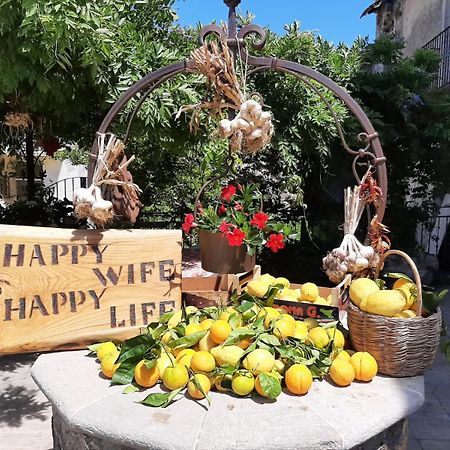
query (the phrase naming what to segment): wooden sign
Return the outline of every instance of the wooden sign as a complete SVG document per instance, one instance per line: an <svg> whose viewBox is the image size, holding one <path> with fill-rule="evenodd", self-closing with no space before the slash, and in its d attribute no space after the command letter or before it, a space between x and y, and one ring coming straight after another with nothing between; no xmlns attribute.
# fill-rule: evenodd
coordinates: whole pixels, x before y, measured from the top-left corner
<svg viewBox="0 0 450 450"><path fill-rule="evenodd" d="M139 333L140 328L158 319L160 315L181 307L181 257L182 241L181 232L176 230L78 230L0 225L0 354L81 348L90 343L111 339L123 339Z"/></svg>

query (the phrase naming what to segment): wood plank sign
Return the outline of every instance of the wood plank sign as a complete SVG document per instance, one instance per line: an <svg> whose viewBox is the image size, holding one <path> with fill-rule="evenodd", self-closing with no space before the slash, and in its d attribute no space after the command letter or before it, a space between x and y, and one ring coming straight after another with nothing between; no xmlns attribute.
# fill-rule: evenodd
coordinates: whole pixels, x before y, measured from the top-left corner
<svg viewBox="0 0 450 450"><path fill-rule="evenodd" d="M0 225L0 354L79 348L91 343L111 339L123 339L139 333L140 328L158 319L161 314L181 308L181 255L182 243L181 230L79 230Z"/></svg>

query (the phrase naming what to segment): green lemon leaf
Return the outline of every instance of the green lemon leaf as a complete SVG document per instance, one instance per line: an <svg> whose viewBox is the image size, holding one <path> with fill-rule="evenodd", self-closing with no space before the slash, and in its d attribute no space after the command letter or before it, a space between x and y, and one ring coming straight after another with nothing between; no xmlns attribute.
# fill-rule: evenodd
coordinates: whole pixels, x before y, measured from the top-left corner
<svg viewBox="0 0 450 450"><path fill-rule="evenodd" d="M158 322L161 324L166 324L171 318L175 313L175 311L171 311L164 314L158 319Z"/></svg>
<svg viewBox="0 0 450 450"><path fill-rule="evenodd" d="M132 393L139 391L139 388L136 386L132 384L126 386L122 392L123 394L127 394Z"/></svg>
<svg viewBox="0 0 450 450"><path fill-rule="evenodd" d="M91 352L96 353L99 347L102 343L99 343L95 344L87 346L87 347Z"/></svg>
<svg viewBox="0 0 450 450"><path fill-rule="evenodd" d="M281 393L281 385L280 380L275 377L263 372L259 374L258 379L259 377L259 382L262 390L267 397L271 399L276 399Z"/></svg>
<svg viewBox="0 0 450 450"><path fill-rule="evenodd" d="M152 393L154 394L149 394L145 399L140 402L138 402L147 406L156 407L162 407L167 403L170 393Z"/></svg>
<svg viewBox="0 0 450 450"><path fill-rule="evenodd" d="M237 313L234 313L229 317L228 322L233 329L237 328L242 322L242 318L241 314Z"/></svg>
<svg viewBox="0 0 450 450"><path fill-rule="evenodd" d="M408 281L414 283L414 282L411 278L404 274L400 273L388 273L384 275L386 276L385 277L396 279L403 279Z"/></svg>
<svg viewBox="0 0 450 450"><path fill-rule="evenodd" d="M134 358L130 358L125 361L120 363L120 365L113 375L111 382L113 384L120 384L124 385L129 384L133 381L135 367L142 358L139 356Z"/></svg>
<svg viewBox="0 0 450 450"><path fill-rule="evenodd" d="M144 335L140 335L127 340L123 343L119 357L118 362L122 362L128 359L133 358L138 358L143 359L144 354L153 346L156 342L150 334L146 334Z"/></svg>
<svg viewBox="0 0 450 450"><path fill-rule="evenodd" d="M274 346L280 346L281 344L278 338L275 336L268 333L262 333L258 338L258 340L263 342L269 345Z"/></svg>
<svg viewBox="0 0 450 450"><path fill-rule="evenodd" d="M168 344L170 348L174 349L181 348L186 348L191 347L197 343L204 337L207 332L206 329L205 331L201 331L193 333L187 336L184 336L173 341L172 341Z"/></svg>
<svg viewBox="0 0 450 450"><path fill-rule="evenodd" d="M235 308L238 312L243 313L251 309L255 304L256 303L246 300L244 300L240 305Z"/></svg>
<svg viewBox="0 0 450 450"><path fill-rule="evenodd" d="M224 346L231 345L232 345L246 338L255 336L256 332L248 328L238 328L240 329L235 329L231 331L231 332L223 344Z"/></svg>

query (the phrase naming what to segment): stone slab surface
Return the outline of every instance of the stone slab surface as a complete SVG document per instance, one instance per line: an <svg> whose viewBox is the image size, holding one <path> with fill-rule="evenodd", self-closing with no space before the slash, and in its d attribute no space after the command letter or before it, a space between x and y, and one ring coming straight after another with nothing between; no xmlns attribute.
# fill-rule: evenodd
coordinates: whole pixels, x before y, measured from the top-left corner
<svg viewBox="0 0 450 450"><path fill-rule="evenodd" d="M353 383L349 388L339 388L325 381L315 383L307 396L299 397L284 393L274 402L258 398L236 398L230 395L213 392L211 396L212 404L208 409L206 400L196 402L183 397L165 409L149 408L136 403L152 391L159 391L160 387L123 396L123 386L109 386L109 381L101 377L94 359L86 356L85 350L41 355L33 366L32 376L52 405L55 412L69 429L127 447L161 449L206 449L211 450L243 448L250 449L344 449L358 445L416 411L424 402L424 378L395 379L379 376L370 383Z"/></svg>

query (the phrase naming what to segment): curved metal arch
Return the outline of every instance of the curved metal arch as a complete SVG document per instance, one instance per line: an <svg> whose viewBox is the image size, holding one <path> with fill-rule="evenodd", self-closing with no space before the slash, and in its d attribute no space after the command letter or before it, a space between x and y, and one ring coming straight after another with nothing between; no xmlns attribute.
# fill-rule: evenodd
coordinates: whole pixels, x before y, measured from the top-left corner
<svg viewBox="0 0 450 450"><path fill-rule="evenodd" d="M378 181L383 194L383 201L378 210L378 218L381 222L385 212L387 193L388 189L386 163L380 140L370 120L356 101L342 88L326 76L306 66L294 62L276 58L256 57L249 55L245 48L245 37L252 33L260 36L255 46L262 49L265 39L265 32L261 27L250 25L241 29L237 36L236 42L238 48L239 58L259 71L270 70L287 73L296 76L313 87L309 80L313 80L329 90L346 105L359 122L363 129L369 145L371 145L377 162ZM137 82L121 95L111 108L100 125L98 133L106 133L118 114L135 95L144 90L148 89L140 100L132 115L132 119L143 102L161 83L181 73L188 73L197 72L193 60L185 60L164 67L149 74ZM88 181L91 182L98 153L97 140L95 140L90 157L88 172ZM353 151L344 145L348 152L359 157L366 156L371 157L371 153L367 151L368 147L359 151ZM219 34L219 27L208 27L201 35L201 41L210 33Z"/></svg>

